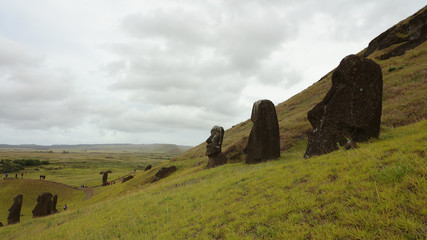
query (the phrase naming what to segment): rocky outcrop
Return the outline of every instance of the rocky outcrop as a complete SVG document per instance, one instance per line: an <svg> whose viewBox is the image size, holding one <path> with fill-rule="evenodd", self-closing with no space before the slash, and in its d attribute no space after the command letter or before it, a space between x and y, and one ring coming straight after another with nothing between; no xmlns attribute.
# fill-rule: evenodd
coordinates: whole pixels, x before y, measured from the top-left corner
<svg viewBox="0 0 427 240"><path fill-rule="evenodd" d="M224 130L223 127L219 126L215 126L211 129L211 133L210 137L206 140L207 145L206 148L206 155L207 155L209 159L208 163L207 168L211 168L222 165L226 163L226 158L221 149L224 134Z"/></svg>
<svg viewBox="0 0 427 240"><path fill-rule="evenodd" d="M372 53L377 50L382 50L392 46L396 44L402 44L394 48L391 48L390 50L379 57L379 59L384 60L395 56L399 56L403 55L406 51L414 48L418 46L427 40L427 7L425 7L409 18L409 20L405 20L394 26L378 36L371 41L363 55L363 57L367 57Z"/></svg>
<svg viewBox="0 0 427 240"><path fill-rule="evenodd" d="M310 157L314 155L318 155L325 154L338 149L338 145L344 146L349 140L356 142L361 142L373 137L378 137L380 131L380 127L382 106L382 93L383 85L381 67L372 60L362 58L356 55L349 55L342 60L332 76L332 84L331 88L323 100L307 113L308 119L313 128L309 135L307 149L304 157Z"/></svg>
<svg viewBox="0 0 427 240"><path fill-rule="evenodd" d="M155 175L155 177L153 181L151 182L155 182L159 180L168 176L177 170L176 166L171 166L169 167L162 167Z"/></svg>
<svg viewBox="0 0 427 240"><path fill-rule="evenodd" d="M45 216L51 214L52 204L52 194L47 192L40 194L37 199L37 204L33 210L32 213L33 213L33 217L38 217Z"/></svg>
<svg viewBox="0 0 427 240"><path fill-rule="evenodd" d="M251 118L253 125L252 129L249 136L248 143L246 149L246 163L248 164L257 163L280 157L280 141L279 128L277 116L274 104L269 100L260 100L255 102L253 106Z"/></svg>
<svg viewBox="0 0 427 240"><path fill-rule="evenodd" d="M21 209L23 201L23 195L17 195L14 197L14 201L13 204L9 210L8 220L8 225L9 225L21 222L20 221L20 217Z"/></svg>
<svg viewBox="0 0 427 240"><path fill-rule="evenodd" d="M152 167L151 163L150 165L149 165L143 170L146 171L147 171L151 169Z"/></svg>
<svg viewBox="0 0 427 240"><path fill-rule="evenodd" d="M108 174L113 172L110 170L107 171L103 172L102 185L103 186L107 186L108 184Z"/></svg>

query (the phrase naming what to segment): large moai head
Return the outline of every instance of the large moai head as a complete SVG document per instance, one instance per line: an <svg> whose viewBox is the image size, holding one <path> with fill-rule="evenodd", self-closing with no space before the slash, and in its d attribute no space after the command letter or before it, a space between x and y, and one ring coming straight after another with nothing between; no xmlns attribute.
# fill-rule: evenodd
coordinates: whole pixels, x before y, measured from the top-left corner
<svg viewBox="0 0 427 240"><path fill-rule="evenodd" d="M9 210L9 215L7 221L8 219L8 225L18 223L20 222L20 217L21 209L23 201L23 195L17 195L14 197L14 201L13 204Z"/></svg>
<svg viewBox="0 0 427 240"><path fill-rule="evenodd" d="M260 100L255 102L253 106L251 118L253 125L251 132L249 136L248 143L246 149L247 156L246 157L246 163L257 163L276 158L280 157L280 138L278 121L276 112L274 104L269 100Z"/></svg>
<svg viewBox="0 0 427 240"><path fill-rule="evenodd" d="M45 216L51 214L52 202L52 194L47 192L40 194L37 199L37 204L33 210L32 213L33 213L33 217L38 217Z"/></svg>
<svg viewBox="0 0 427 240"><path fill-rule="evenodd" d="M313 128L309 135L308 144L305 157L309 157L315 155L325 154L338 149L338 145L343 145L349 140L356 142L365 141L373 137L378 137L380 128L382 105L382 95L383 85L381 67L373 61L368 59L362 58L356 55L349 55L342 60L332 75L332 84L331 88L323 100L307 113L308 119Z"/></svg>
<svg viewBox="0 0 427 240"><path fill-rule="evenodd" d="M206 148L206 155L209 156L216 156L221 153L221 148L224 134L224 130L223 127L219 126L215 126L211 129L210 133L211 133L210 137L206 140L207 145Z"/></svg>

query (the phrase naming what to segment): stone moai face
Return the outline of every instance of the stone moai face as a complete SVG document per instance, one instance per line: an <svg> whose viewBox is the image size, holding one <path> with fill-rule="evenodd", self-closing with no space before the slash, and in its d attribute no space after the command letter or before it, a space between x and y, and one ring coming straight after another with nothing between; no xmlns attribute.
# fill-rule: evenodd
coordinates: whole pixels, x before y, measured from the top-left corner
<svg viewBox="0 0 427 240"><path fill-rule="evenodd" d="M8 211L9 211L8 221L8 225L18 223L20 222L20 217L21 209L23 201L23 195L16 195L14 198L14 202L12 206Z"/></svg>
<svg viewBox="0 0 427 240"><path fill-rule="evenodd" d="M52 194L47 192L45 193L43 193L38 196L37 201L38 202L36 206L32 212L33 213L33 217L38 217L45 216L51 214L52 202Z"/></svg>
<svg viewBox="0 0 427 240"><path fill-rule="evenodd" d="M248 143L246 149L246 163L257 163L276 158L280 157L280 138L278 122L277 116L274 104L269 100L260 100L255 102L253 106L251 118L253 125L251 132L249 136Z"/></svg>
<svg viewBox="0 0 427 240"><path fill-rule="evenodd" d="M378 137L380 128L382 105L382 97L383 85L381 67L372 60L362 58L356 55L349 55L342 60L332 75L332 85L330 89L323 100L307 113L307 117L313 128L309 135L307 149L304 157L325 154L338 149L338 145L344 145L350 140L357 142L365 141L373 137Z"/></svg>
<svg viewBox="0 0 427 240"><path fill-rule="evenodd" d="M103 174L102 183L103 186L106 186L108 183L108 174L113 172L109 170L107 172L106 170Z"/></svg>
<svg viewBox="0 0 427 240"><path fill-rule="evenodd" d="M209 138L206 141L207 144L206 149L206 155L209 156L215 156L221 153L221 148L224 134L224 130L223 127L219 126L214 126L211 130L211 134Z"/></svg>

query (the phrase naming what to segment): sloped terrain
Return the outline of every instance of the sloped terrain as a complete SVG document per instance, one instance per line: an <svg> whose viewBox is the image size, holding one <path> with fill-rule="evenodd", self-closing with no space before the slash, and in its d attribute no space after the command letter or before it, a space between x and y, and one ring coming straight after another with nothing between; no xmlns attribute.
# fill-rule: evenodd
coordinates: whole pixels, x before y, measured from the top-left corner
<svg viewBox="0 0 427 240"><path fill-rule="evenodd" d="M419 35L427 25L427 6L409 18L399 23L390 29L410 29L408 24L415 21L418 31L414 30L406 32L405 38L396 37L395 41L390 40L384 45L378 44L386 37L382 37L386 32L389 39L394 34L401 36L402 32L388 30L373 40L368 48L357 54L373 60L381 66L383 77L383 94L382 129L407 125L427 118L427 102L426 98L427 92L427 44L426 40L427 34ZM289 149L299 141L305 139L311 127L307 119L307 112L323 99L331 85L332 70L310 87L286 101L276 106L281 136L281 151ZM222 149L231 162L238 162L244 159L243 151L252 126L252 121L248 120L225 131ZM412 37L417 39L418 45L413 49L408 47L403 55L382 60L378 59L404 43L411 42ZM182 155L177 160L204 156L205 145L204 143ZM417 21L412 20L416 17ZM420 21L423 25L419 26Z"/></svg>
<svg viewBox="0 0 427 240"><path fill-rule="evenodd" d="M96 203L51 216L33 220L0 229L3 239L176 239L395 239L426 239L427 207L426 154L427 120L410 126L384 131L378 140L360 145L358 149L349 151L341 150L324 156L302 159L301 155L305 150L305 141L299 143L292 149L283 153L280 159L254 165L247 165L243 163L229 164L206 171L201 167L191 167L197 160L182 161L177 172L153 185L146 182L156 171L137 174L135 179L123 184L104 189ZM126 189L134 189L128 194L117 194Z"/></svg>
<svg viewBox="0 0 427 240"><path fill-rule="evenodd" d="M243 122L226 131L224 136L223 149L229 159L229 164L206 170L205 144L201 144L162 166L175 165L178 170L166 178L154 183L150 183L161 166L157 166L148 171L137 171L134 179L122 184L96 189L94 196L80 205L55 215L38 219L27 220L17 225L0 228L0 239L427 239L427 156L427 101L427 45L425 41L402 55L382 60L378 57L397 47L401 42L382 49L377 48L367 56L377 62L382 68L384 84L382 121L380 137L359 145L359 148L348 151L342 149L333 153L308 159L303 158L307 142L306 135L311 128L307 120L307 112L324 97L331 84L331 72L315 84L276 107L281 135L281 158L260 164L248 165L243 163L245 147L251 126L250 120ZM417 14L425 12L425 8ZM366 49L358 54L364 54Z"/></svg>

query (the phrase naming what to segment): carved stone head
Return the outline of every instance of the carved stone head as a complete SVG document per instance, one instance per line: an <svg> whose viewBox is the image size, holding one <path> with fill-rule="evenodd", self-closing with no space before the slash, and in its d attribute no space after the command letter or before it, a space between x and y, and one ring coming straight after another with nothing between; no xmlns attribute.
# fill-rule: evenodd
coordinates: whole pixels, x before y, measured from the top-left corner
<svg viewBox="0 0 427 240"><path fill-rule="evenodd" d="M206 149L206 155L209 156L215 156L221 153L221 147L223 139L224 134L224 130L223 127L219 126L214 126L211 130L211 134L209 138L206 141L207 144Z"/></svg>

